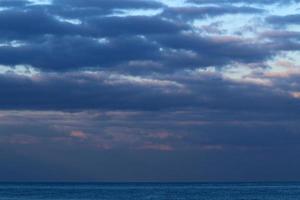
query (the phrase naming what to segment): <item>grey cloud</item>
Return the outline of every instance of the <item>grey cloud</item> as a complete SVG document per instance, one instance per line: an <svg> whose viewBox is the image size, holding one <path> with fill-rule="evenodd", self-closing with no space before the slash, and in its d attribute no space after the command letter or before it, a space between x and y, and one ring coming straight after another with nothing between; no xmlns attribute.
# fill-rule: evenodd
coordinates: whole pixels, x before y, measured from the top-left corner
<svg viewBox="0 0 300 200"><path fill-rule="evenodd" d="M155 17L105 17L103 18L92 18L86 23L89 24L95 29L95 32L99 32L101 36L113 37L117 35L140 35L161 34L173 34L184 30L188 30L191 28L185 24L175 23Z"/></svg>
<svg viewBox="0 0 300 200"><path fill-rule="evenodd" d="M0 6L2 7L6 7L7 9L7 7L11 8L12 6L12 8L17 7L21 7L26 6L29 2L26 0L1 0L0 2Z"/></svg>
<svg viewBox="0 0 300 200"><path fill-rule="evenodd" d="M145 77L137 77L125 76L120 74L110 75L105 73L87 74L75 73L67 74L62 75L43 76L32 79L19 76L14 76L2 75L1 80L3 98L0 101L2 109L13 109L54 110L82 110L86 109L121 110L151 110L155 111L164 110L178 110L191 108L196 109L200 108L213 109L227 111L245 111L252 112L258 110L261 112L277 113L279 112L299 114L296 108L299 106L299 100L291 97L285 93L282 94L268 87L264 88L259 88L262 86L248 85L241 85L215 77L210 77L199 79L191 80L184 78L175 78L169 79Z"/></svg>
<svg viewBox="0 0 300 200"><path fill-rule="evenodd" d="M132 9L145 9L143 10L152 9L160 9L165 7L165 5L157 1L148 0L144 1L138 0L123 0L101 1L93 0L89 1L77 0L74 1L70 0L54 0L51 5L45 6L31 6L31 8L36 9L41 9L53 14L58 15L64 18L79 19L83 19L91 17L107 16L113 14L120 14L124 13L124 11Z"/></svg>
<svg viewBox="0 0 300 200"><path fill-rule="evenodd" d="M129 60L142 59L153 59L158 56L158 49L156 45L151 43L144 39L136 37L120 38L116 38L109 41L109 43L100 43L93 39L89 39L80 37L66 37L58 38L49 36L46 40L39 41L32 44L26 44L20 47L0 47L0 53L1 51L0 59L2 64L11 65L23 64L28 65L44 70L56 70L60 71L73 70L80 68L95 67L95 66L106 67L111 67L111 65L118 64Z"/></svg>
<svg viewBox="0 0 300 200"><path fill-rule="evenodd" d="M295 14L293 15L277 16L270 16L266 19L267 21L268 22L275 25L280 25L282 26L295 24L297 24L295 25L300 24L300 16L299 14Z"/></svg>
<svg viewBox="0 0 300 200"><path fill-rule="evenodd" d="M222 66L229 63L233 61L243 62L248 63L266 60L275 54L267 44L262 44L248 43L247 41L241 40L230 39L230 38L222 40L222 37L218 38L209 38L201 37L191 34L189 35L180 35L164 36L157 39L163 47L179 50L184 50L191 51L199 55L195 58L201 60L194 64L201 66L205 66L216 65ZM191 62L194 59L190 59Z"/></svg>
<svg viewBox="0 0 300 200"><path fill-rule="evenodd" d="M78 25L57 18L49 8L53 7L54 11L60 2L55 2L51 5L28 6L24 9L12 9L0 12L0 31L1 35L0 40L4 43L12 41L17 41L25 44L15 47L8 45L0 46L0 63L6 65L15 65L20 64L29 65L42 70L70 71L85 68L119 68L122 72L121 65L127 70L129 63L133 61L148 62L153 62L160 60L160 69L149 68L150 72L157 71L166 72L184 68L188 69L213 65L220 67L233 62L240 62L244 63L261 62L271 58L282 50L288 51L299 49L298 44L292 41L270 44L257 41L250 43L243 39L235 40L224 37L214 38L188 33L194 31L193 27L187 23L174 21L177 15L187 18L205 15L221 15L227 13L257 13L263 10L250 7L236 7L232 6L214 7L165 8L165 13L157 16L126 16L122 17L101 15L103 9L114 7L118 8L143 7L162 7L160 3L149 1L133 1L123 2L93 1L89 2L79 1L68 1L64 4L78 8L80 5L87 8L98 9L98 3L100 10L95 10L101 16L81 16L80 11L75 19L82 20ZM161 16L168 16L167 19Z"/></svg>
<svg viewBox="0 0 300 200"><path fill-rule="evenodd" d="M0 24L1 22L0 29L1 35L0 39L13 39L20 40L33 37L42 36L47 34L58 35L75 34L75 35L80 33L80 27L73 25L69 23L60 22L50 15L42 11L36 10L23 11L19 10L9 10L5 11L0 11Z"/></svg>
<svg viewBox="0 0 300 200"><path fill-rule="evenodd" d="M151 9L160 8L164 5L163 4L157 1L149 0L143 0L145 1L137 0L115 0L105 1L91 0L87 1L79 0L54 0L53 3L55 5L59 5L75 7L83 8L90 7L98 7L106 9L126 9L130 8L141 9L145 9L149 8Z"/></svg>
<svg viewBox="0 0 300 200"><path fill-rule="evenodd" d="M166 17L173 18L178 18L182 20L188 20L199 19L207 17L220 16L228 14L250 14L261 13L265 10L252 7L246 7L226 6L204 6L202 7L177 7L169 8L165 9L165 10L162 15Z"/></svg>
<svg viewBox="0 0 300 200"><path fill-rule="evenodd" d="M299 51L299 33L288 30L288 24L298 24L298 15L270 16L267 4L277 4L281 6L300 1L266 0L259 1L235 0L192 0L181 7L169 7L158 1L128 0L55 0L50 5L33 5L24 1L0 0L0 17L0 161L0 180L5 180L100 181L133 181L240 180L290 180L299 179L299 134L300 104L299 95L300 81L296 63L283 53ZM242 27L241 35L232 35L231 24L221 17L227 14L238 14L238 21L250 20L248 30ZM283 66L288 72L285 76L266 74L271 64L278 59L289 59L294 65L291 71L288 65ZM210 32L201 29L208 24L220 27L223 31L214 30ZM244 67L250 70L248 75L227 69L239 70ZM269 32L260 33L260 26L268 26ZM199 24L190 22L195 18L199 19ZM219 16L209 20L207 16ZM234 24L234 28L239 28L239 24ZM291 160L295 161L287 167Z"/></svg>
<svg viewBox="0 0 300 200"><path fill-rule="evenodd" d="M225 4L223 3L230 4L237 3L254 4L285 4L296 3L300 1L298 0L189 0L187 1L192 3L207 4L211 3L218 4Z"/></svg>

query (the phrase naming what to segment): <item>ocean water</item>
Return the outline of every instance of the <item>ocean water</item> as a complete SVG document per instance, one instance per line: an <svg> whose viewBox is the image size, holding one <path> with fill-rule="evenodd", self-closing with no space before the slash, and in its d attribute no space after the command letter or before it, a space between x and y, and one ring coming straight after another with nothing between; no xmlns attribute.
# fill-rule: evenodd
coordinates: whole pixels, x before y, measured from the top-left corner
<svg viewBox="0 0 300 200"><path fill-rule="evenodd" d="M81 184L53 183L49 184L45 183L28 183L16 184L0 183L0 200L97 200L180 200L300 200L300 183L228 183L224 184L186 183L174 183L170 184L164 183L117 183L95 184L79 183Z"/></svg>

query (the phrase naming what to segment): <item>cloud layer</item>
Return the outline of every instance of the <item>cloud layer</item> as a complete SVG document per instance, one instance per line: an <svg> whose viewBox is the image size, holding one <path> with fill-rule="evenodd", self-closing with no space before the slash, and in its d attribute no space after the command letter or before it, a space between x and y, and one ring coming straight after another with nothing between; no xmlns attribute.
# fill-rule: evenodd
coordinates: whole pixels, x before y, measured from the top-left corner
<svg viewBox="0 0 300 200"><path fill-rule="evenodd" d="M0 0L0 145L0 160L6 160L7 164L0 166L0 180L186 180L293 180L300 177L296 169L300 166L298 159L300 106L300 69L299 62L300 36L299 21L299 1L268 0L264 1L226 0L222 1L206 0L191 0L178 2L146 0L111 0L107 1L89 0L55 0L46 2L19 0ZM289 171L283 164L292 158L296 162ZM6 174L17 172L20 161L23 171L10 178ZM98 165L103 171L99 172Z"/></svg>

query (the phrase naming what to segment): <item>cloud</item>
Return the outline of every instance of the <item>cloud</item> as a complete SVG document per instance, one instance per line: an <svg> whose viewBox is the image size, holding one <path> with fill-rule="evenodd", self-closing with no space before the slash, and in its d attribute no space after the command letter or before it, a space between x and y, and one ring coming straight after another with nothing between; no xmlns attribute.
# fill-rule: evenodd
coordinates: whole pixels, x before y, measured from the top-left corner
<svg viewBox="0 0 300 200"><path fill-rule="evenodd" d="M44 76L38 75L28 77L12 75L10 76L4 75L0 78L0 82L3 88L2 92L3 98L0 99L0 104L2 109L8 109L61 110L76 110L93 109L116 110L162 110L169 109L204 108L212 108L226 110L244 110L255 111L255 110L296 112L294 108L298 107L300 102L293 100L285 92L286 88L280 85L281 90L266 86L244 84L224 79L217 74L210 75L192 72L187 74L177 75L147 79L147 77L131 76L125 77L119 74L112 75L105 72L78 72L76 73L49 74ZM276 79L274 83L280 80ZM268 103L272 100L272 104Z"/></svg>
<svg viewBox="0 0 300 200"><path fill-rule="evenodd" d="M24 6L29 2L26 0L1 0L0 2L0 6L3 7L20 7Z"/></svg>
<svg viewBox="0 0 300 200"><path fill-rule="evenodd" d="M85 2L81 1L74 1L58 2L54 1L51 5L28 5L23 8L16 8L0 11L0 29L1 35L0 39L5 45L0 45L0 65L28 65L42 71L75 71L85 69L111 68L131 73L164 72L201 67L217 66L221 68L231 63L239 62L248 64L256 62L263 62L283 51L298 50L300 45L293 41L284 41L271 43L259 41L259 39L224 35L210 36L196 32L195 28L187 20L207 16L221 16L225 14L248 13L260 15L263 10L254 7L244 6L240 7L231 5L223 6L191 7L167 7L161 3L152 1L129 1L125 2L117 1L112 2L98 1ZM118 9L121 8L125 9L136 8L163 8L164 12L150 16L136 15L114 16L102 11L101 9ZM95 9L102 8L94 11L100 15L86 16L79 13L71 19L79 21L76 23L71 22L58 13L52 11L68 12L57 9L62 3L76 9L90 8ZM130 67L131 63L150 63L148 67ZM157 62L159 67L153 67L152 63ZM178 18L183 18L179 23ZM270 16L269 21L274 17ZM11 45L12 41L16 45Z"/></svg>
<svg viewBox="0 0 300 200"><path fill-rule="evenodd" d="M134 8L138 9L143 8L141 9L152 8L158 8L162 7L163 4L158 1L152 0L147 0L143 1L137 0L117 0L105 1L91 0L87 1L77 0L54 0L52 4L57 5L69 6L77 8L84 8L91 7L96 8L98 7L108 9L130 9Z"/></svg>
<svg viewBox="0 0 300 200"><path fill-rule="evenodd" d="M300 22L300 16L299 14L295 14L293 15L277 16L270 16L267 18L267 22L268 22L275 25L283 25L281 26L290 25L294 25L292 24L298 25Z"/></svg>
<svg viewBox="0 0 300 200"><path fill-rule="evenodd" d="M188 20L199 19L209 17L220 16L228 14L253 14L262 13L264 10L252 7L246 7L226 6L208 6L194 7L190 6L192 7L172 7L165 9L165 10L162 15L164 16L172 19L177 18L183 20Z"/></svg>
<svg viewBox="0 0 300 200"><path fill-rule="evenodd" d="M0 159L6 161L0 167L0 180L31 180L35 179L52 180L137 180L245 180L256 179L270 180L274 177L296 177L300 164L296 163L293 173L282 164L299 157L299 95L300 81L298 61L300 45L299 40L297 8L298 1L267 0L257 1L235 0L192 0L184 2L127 0L100 1L96 0L55 0L46 4L36 4L31 2L0 0ZM268 177L271 168L276 172L272 177Z"/></svg>
<svg viewBox="0 0 300 200"><path fill-rule="evenodd" d="M34 37L42 36L47 34L56 35L69 35L67 34L75 35L80 33L80 28L76 26L69 23L59 21L52 16L40 10L17 10L11 9L13 10L5 10L0 12L0 24L1 40L15 39L16 40L24 40L29 39L28 43L32 39L34 43ZM36 24L41 24L37 27Z"/></svg>
<svg viewBox="0 0 300 200"><path fill-rule="evenodd" d="M171 146L167 145L163 145L159 144L161 145L153 144L145 144L140 148L143 149L150 150L165 151L172 151L173 149Z"/></svg>
<svg viewBox="0 0 300 200"><path fill-rule="evenodd" d="M224 3L229 4L238 3L255 4L287 4L300 2L297 0L252 0L254 1L246 0L189 0L189 2L197 3L202 4L214 3L218 4L222 4Z"/></svg>
<svg viewBox="0 0 300 200"><path fill-rule="evenodd" d="M82 139L87 139L88 135L87 137L87 134L81 131L71 131L70 136L75 138Z"/></svg>

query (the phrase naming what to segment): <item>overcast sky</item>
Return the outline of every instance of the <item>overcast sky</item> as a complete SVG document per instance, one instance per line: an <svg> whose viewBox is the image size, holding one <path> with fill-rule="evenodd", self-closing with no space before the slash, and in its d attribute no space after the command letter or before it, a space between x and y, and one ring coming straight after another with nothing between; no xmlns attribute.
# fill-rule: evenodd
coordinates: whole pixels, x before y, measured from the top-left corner
<svg viewBox="0 0 300 200"><path fill-rule="evenodd" d="M283 181L300 180L300 0L104 0L54 0L50 1L0 0L0 181Z"/></svg>

